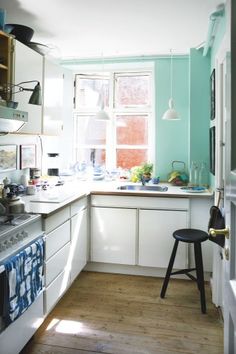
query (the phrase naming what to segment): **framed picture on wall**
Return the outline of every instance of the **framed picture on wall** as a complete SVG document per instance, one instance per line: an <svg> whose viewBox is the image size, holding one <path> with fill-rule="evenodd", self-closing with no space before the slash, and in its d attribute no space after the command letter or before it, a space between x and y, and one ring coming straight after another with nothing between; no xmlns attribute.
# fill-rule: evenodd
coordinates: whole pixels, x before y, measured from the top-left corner
<svg viewBox="0 0 236 354"><path fill-rule="evenodd" d="M211 120L215 119L215 70L214 68L210 77L211 96L211 117L210 115Z"/></svg>
<svg viewBox="0 0 236 354"><path fill-rule="evenodd" d="M17 166L17 145L12 145L8 144L10 145L0 145L0 172L4 172L9 171L16 170Z"/></svg>
<svg viewBox="0 0 236 354"><path fill-rule="evenodd" d="M20 169L28 168L32 168L36 167L36 145L32 144L29 144L25 145L20 145Z"/></svg>
<svg viewBox="0 0 236 354"><path fill-rule="evenodd" d="M214 176L215 174L215 126L214 126L210 128L210 171Z"/></svg>

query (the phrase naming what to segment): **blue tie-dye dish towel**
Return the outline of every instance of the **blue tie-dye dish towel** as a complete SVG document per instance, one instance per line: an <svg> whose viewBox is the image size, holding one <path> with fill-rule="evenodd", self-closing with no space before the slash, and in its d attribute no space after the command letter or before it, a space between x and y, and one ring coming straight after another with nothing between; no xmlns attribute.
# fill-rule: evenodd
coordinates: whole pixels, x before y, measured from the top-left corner
<svg viewBox="0 0 236 354"><path fill-rule="evenodd" d="M44 248L44 242L42 237L31 244L14 256L6 261L4 264L5 270L5 277L6 285L5 300L3 317L6 326L18 318L34 301L43 289L44 282L43 281L43 270Z"/></svg>

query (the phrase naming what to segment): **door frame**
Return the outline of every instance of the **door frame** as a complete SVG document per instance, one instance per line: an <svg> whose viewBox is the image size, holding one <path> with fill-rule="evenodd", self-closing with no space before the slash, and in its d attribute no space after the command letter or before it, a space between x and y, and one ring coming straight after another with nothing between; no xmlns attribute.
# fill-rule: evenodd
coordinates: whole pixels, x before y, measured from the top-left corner
<svg viewBox="0 0 236 354"><path fill-rule="evenodd" d="M215 57L216 81L216 116L215 120L210 126L216 126L216 144L215 159L216 163L215 170L215 198L214 202L217 206L219 195L219 191L221 192L220 207L224 207L224 138L224 134L225 106L224 96L225 94L224 67L226 65L227 43L227 35L225 35L217 52ZM212 300L215 306L223 308L223 261L222 248L214 243L213 246L213 263L212 286Z"/></svg>

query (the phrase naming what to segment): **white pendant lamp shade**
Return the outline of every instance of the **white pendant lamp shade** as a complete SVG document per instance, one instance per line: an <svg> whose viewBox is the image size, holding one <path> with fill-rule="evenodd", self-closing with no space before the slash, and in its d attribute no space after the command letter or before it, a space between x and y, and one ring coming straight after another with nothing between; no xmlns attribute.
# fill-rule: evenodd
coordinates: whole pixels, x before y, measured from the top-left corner
<svg viewBox="0 0 236 354"><path fill-rule="evenodd" d="M180 119L178 114L176 110L174 108L174 102L172 97L173 85L173 72L172 53L172 49L171 52L171 65L170 70L171 68L170 77L171 89L169 103L169 109L163 114L162 119L165 120L178 120Z"/></svg>
<svg viewBox="0 0 236 354"><path fill-rule="evenodd" d="M178 120L180 119L178 114L176 110L174 108L174 103L172 98L170 98L169 101L169 108L164 114L162 118L164 120Z"/></svg>

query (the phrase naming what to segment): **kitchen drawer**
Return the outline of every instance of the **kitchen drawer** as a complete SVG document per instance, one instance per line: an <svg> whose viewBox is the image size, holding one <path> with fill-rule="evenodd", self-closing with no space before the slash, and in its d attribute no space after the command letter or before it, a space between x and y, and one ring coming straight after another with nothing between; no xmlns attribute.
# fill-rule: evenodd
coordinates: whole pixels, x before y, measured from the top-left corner
<svg viewBox="0 0 236 354"><path fill-rule="evenodd" d="M70 243L69 241L66 245L55 254L47 261L45 263L45 286L47 287L59 274L61 272L64 270L67 264L69 256L70 248Z"/></svg>
<svg viewBox="0 0 236 354"><path fill-rule="evenodd" d="M48 314L50 311L58 301L68 287L70 283L70 280L68 276L68 272L64 271L63 272L59 274L49 286L45 289L44 294L44 314Z"/></svg>
<svg viewBox="0 0 236 354"><path fill-rule="evenodd" d="M189 198L184 198L162 197L159 196L155 197L150 197L128 196L120 196L98 195L91 195L91 206L111 207L136 208L155 209L178 210L189 210Z"/></svg>
<svg viewBox="0 0 236 354"><path fill-rule="evenodd" d="M57 228L55 229L46 236L45 249L45 259L46 261L54 254L59 250L67 243L70 241L70 222L69 220Z"/></svg>
<svg viewBox="0 0 236 354"><path fill-rule="evenodd" d="M64 208L47 217L44 219L43 220L43 230L47 233L51 232L54 229L65 222L66 220L70 219L70 207L68 206Z"/></svg>
<svg viewBox="0 0 236 354"><path fill-rule="evenodd" d="M87 207L87 198L83 198L81 199L80 199L72 203L71 204L71 216L73 216L79 212Z"/></svg>

